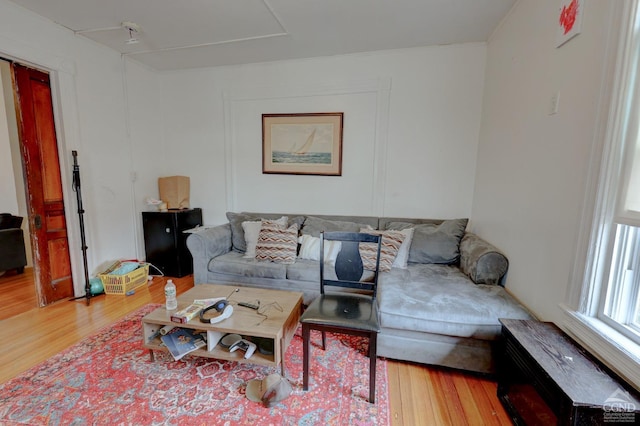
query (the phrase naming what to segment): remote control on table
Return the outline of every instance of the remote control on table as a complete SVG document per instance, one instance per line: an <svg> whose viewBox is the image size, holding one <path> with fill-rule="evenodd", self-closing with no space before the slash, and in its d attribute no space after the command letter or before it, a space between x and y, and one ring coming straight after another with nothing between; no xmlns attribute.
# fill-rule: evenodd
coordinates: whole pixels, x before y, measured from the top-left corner
<svg viewBox="0 0 640 426"><path fill-rule="evenodd" d="M238 305L241 306L249 308L254 310L258 310L259 309L259 305L257 305L245 302L238 302Z"/></svg>

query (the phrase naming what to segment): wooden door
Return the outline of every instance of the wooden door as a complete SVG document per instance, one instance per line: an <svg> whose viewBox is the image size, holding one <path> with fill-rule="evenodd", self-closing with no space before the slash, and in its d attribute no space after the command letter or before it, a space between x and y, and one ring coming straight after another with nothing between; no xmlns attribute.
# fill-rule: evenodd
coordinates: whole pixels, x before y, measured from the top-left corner
<svg viewBox="0 0 640 426"><path fill-rule="evenodd" d="M15 82L17 115L26 191L30 233L33 253L36 289L40 306L73 296L73 288L63 195L49 77L47 73L13 63Z"/></svg>

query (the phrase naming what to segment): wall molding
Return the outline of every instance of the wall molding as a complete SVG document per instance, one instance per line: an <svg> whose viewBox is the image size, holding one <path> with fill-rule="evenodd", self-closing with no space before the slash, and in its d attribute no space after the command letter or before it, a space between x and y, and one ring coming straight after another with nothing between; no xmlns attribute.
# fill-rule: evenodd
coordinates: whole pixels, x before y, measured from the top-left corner
<svg viewBox="0 0 640 426"><path fill-rule="evenodd" d="M376 94L376 112L372 190L373 196L371 202L373 209L372 215L383 216L387 165L387 147L391 84L391 77L380 77L382 78L329 82L324 84L302 85L295 86L287 85L279 85L248 88L241 88L223 92L224 117L226 197L227 211L237 211L237 146L234 111L237 106L245 102L302 98L372 93Z"/></svg>

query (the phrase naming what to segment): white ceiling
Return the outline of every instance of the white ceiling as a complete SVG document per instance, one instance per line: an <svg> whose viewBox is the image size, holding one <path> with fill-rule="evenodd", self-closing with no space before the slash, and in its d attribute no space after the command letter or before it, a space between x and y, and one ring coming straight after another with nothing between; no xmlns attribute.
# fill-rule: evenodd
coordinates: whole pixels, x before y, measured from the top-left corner
<svg viewBox="0 0 640 426"><path fill-rule="evenodd" d="M83 36L110 47L157 70L167 70L260 62L422 46L485 41L517 0L52 0L10 0ZM136 23L141 30L133 36L140 41L135 44L126 44L130 32L121 25L126 21Z"/></svg>

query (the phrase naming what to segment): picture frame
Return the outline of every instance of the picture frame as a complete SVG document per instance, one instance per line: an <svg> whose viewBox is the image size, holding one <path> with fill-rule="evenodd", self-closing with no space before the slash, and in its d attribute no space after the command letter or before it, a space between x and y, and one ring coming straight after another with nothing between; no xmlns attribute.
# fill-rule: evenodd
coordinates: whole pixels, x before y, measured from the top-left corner
<svg viewBox="0 0 640 426"><path fill-rule="evenodd" d="M343 112L324 112L316 113L262 114L262 174L283 174L306 175L341 176L342 168Z"/></svg>
<svg viewBox="0 0 640 426"><path fill-rule="evenodd" d="M582 19L584 12L585 0L560 0L560 6L558 10L556 25L557 26L556 39L556 47L559 48L571 39L581 33Z"/></svg>

